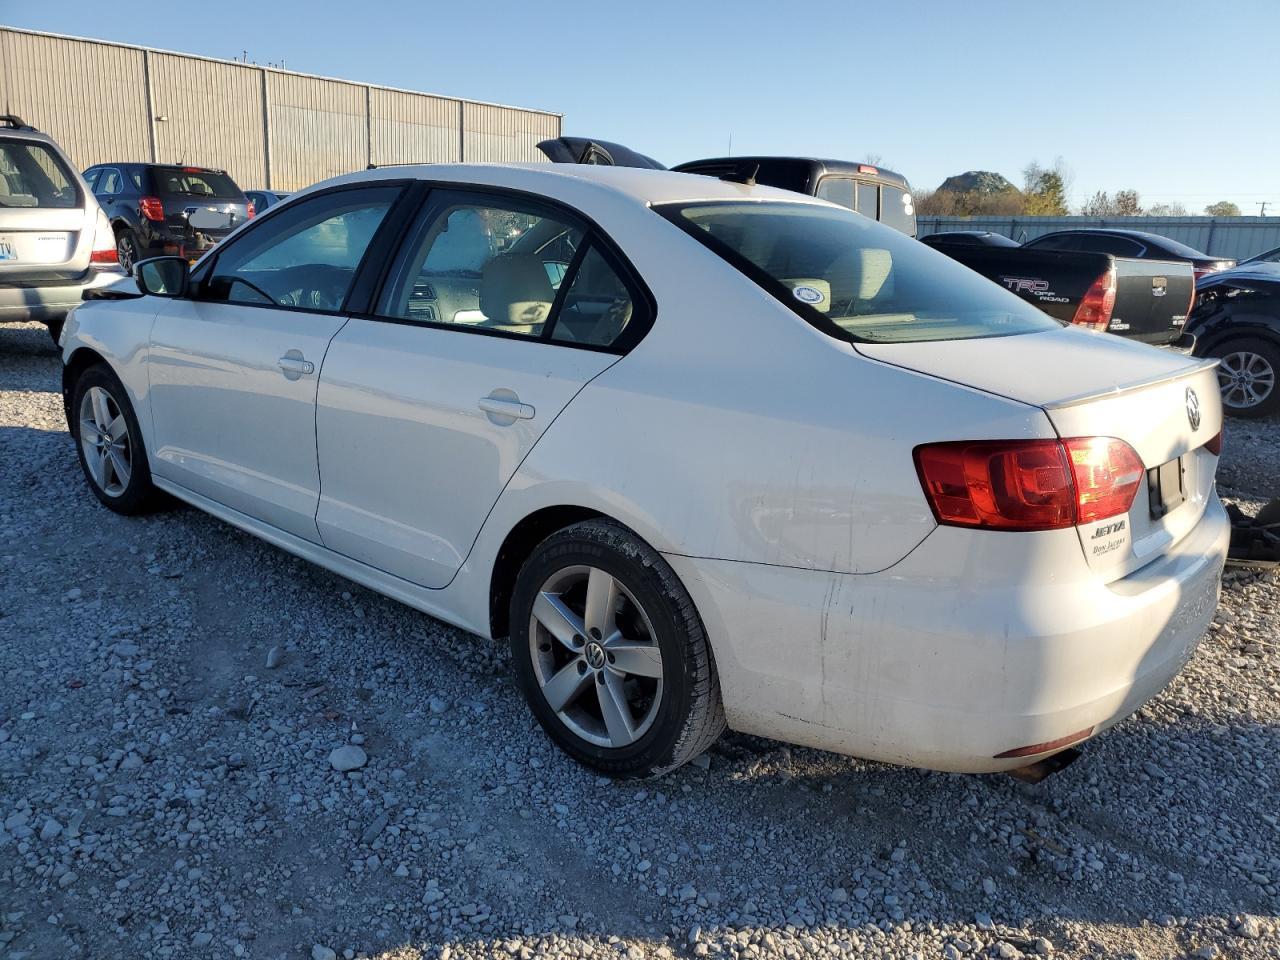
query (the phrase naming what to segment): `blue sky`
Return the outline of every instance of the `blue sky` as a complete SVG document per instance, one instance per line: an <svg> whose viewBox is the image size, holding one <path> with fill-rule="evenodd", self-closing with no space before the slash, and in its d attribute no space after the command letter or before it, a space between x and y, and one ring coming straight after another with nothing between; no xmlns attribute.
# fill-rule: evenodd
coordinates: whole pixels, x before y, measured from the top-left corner
<svg viewBox="0 0 1280 960"><path fill-rule="evenodd" d="M205 54L287 64L289 69L562 112L566 132L625 142L668 163L726 153L732 136L733 152L799 153L859 160L874 153L921 189L934 187L947 175L973 169L994 169L1020 184L1020 170L1030 159L1049 164L1060 155L1073 173L1073 204L1099 189L1138 188L1145 202L1181 202L1194 213L1213 200L1230 199L1252 214L1263 199L1280 216L1280 86L1273 53L1280 30L1280 0L1037 3L993 0L797 4L652 0L644 3L390 0L342 3L319 0L214 0L136 5L80 0L0 0L0 23Z"/></svg>

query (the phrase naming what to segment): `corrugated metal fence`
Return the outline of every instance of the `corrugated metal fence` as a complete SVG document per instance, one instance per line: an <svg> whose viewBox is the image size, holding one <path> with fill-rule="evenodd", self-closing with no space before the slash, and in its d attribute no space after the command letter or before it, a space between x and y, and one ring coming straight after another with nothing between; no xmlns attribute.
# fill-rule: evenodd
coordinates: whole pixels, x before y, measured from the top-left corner
<svg viewBox="0 0 1280 960"><path fill-rule="evenodd" d="M1079 216L1052 217L956 217L918 216L918 236L957 230L977 230L994 232L1022 242L1056 230L1087 227L1102 227L1146 231L1178 241L1214 256L1243 259L1280 246L1280 217L1133 217L1095 218Z"/></svg>
<svg viewBox="0 0 1280 960"><path fill-rule="evenodd" d="M226 169L245 188L297 189L328 177L365 168L369 163L542 160L535 143L561 135L561 114L488 104L127 45L0 27L0 113L13 113L53 136L81 169L103 162L182 162Z"/></svg>

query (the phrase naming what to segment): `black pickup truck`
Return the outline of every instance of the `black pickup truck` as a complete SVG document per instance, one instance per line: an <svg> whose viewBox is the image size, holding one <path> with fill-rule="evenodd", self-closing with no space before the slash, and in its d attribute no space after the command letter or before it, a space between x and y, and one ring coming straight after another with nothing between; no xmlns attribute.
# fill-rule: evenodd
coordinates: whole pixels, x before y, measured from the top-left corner
<svg viewBox="0 0 1280 960"><path fill-rule="evenodd" d="M1172 345L1183 340L1183 328L1196 294L1192 266L1184 262L1130 258L1098 253L1040 251L1013 246L935 243L930 245L1063 321L1160 346Z"/></svg>
<svg viewBox="0 0 1280 960"><path fill-rule="evenodd" d="M1100 253L1040 251L1022 248L1015 242L991 233L967 232L948 241L946 233L927 237L924 241L1062 321L1156 345L1189 349L1192 341L1182 333L1195 293L1192 265L1185 262L1142 259ZM690 161L671 168L678 171L767 185L828 199L872 217L915 237L916 219L907 181L899 175L869 164L796 157L746 156ZM623 145L584 138L564 137L539 143L538 147L551 161L664 169L662 164Z"/></svg>

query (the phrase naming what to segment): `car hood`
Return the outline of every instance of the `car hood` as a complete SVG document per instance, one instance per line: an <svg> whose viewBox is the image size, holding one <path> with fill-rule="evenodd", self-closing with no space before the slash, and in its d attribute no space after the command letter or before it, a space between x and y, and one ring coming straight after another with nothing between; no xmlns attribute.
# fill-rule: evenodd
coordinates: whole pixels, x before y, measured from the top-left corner
<svg viewBox="0 0 1280 960"><path fill-rule="evenodd" d="M1042 407L1108 393L1188 373L1204 365L1204 361L1120 338L1112 334L1092 332L1073 327L1001 337L903 343L857 343L856 350L866 357L982 390L988 393Z"/></svg>

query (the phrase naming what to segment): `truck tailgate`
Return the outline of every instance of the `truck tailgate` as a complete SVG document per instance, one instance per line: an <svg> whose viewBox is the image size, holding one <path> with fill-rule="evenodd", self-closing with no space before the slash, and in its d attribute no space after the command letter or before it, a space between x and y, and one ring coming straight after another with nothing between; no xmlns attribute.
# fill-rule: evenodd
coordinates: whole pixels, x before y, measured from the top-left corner
<svg viewBox="0 0 1280 960"><path fill-rule="evenodd" d="M1185 262L1115 257L1116 299L1108 332L1118 333L1130 338L1158 345L1168 344L1180 336L1194 296L1194 277L1191 265Z"/></svg>

